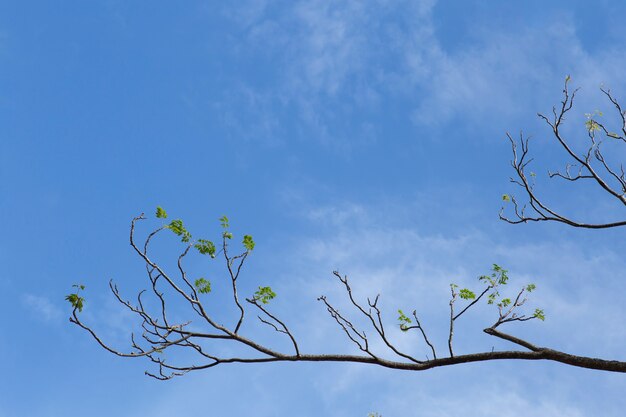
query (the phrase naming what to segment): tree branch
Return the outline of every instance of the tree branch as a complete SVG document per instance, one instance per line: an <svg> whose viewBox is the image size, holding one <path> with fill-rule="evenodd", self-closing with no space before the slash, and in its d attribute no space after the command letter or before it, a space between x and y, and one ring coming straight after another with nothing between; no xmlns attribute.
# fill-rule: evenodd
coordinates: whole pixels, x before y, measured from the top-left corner
<svg viewBox="0 0 626 417"><path fill-rule="evenodd" d="M583 154L576 153L569 141L565 139L561 131L561 127L565 119L565 115L572 109L577 89L570 94L568 86L569 80L568 76L563 91L563 99L559 110L553 109L553 120L542 114L537 115L549 125L556 141L565 152L566 156L572 159L574 163L566 163L565 174L558 171L554 172L547 172L550 178L561 178L573 183L582 180L591 180L604 192L618 201L621 207L626 207L626 180L622 164L619 169L611 167L604 157L600 146L603 141L596 138L597 134L602 133L605 139L626 142L626 128L624 124L626 117L624 112L608 90L601 89L618 111L624 136L611 132L601 123L594 119L594 115L588 114L586 123L589 145ZM514 140L507 132L507 137L511 143L513 157L511 164L517 176L510 181L523 189L528 199L528 204L534 215L525 215L526 204L520 209L517 201L514 197L507 195L503 197L505 201L512 201L515 218L506 217L503 206L500 212L500 219L512 224L532 222L553 221L563 223L572 227L592 229L602 229L626 226L626 220L606 222L586 222L575 220L548 207L534 191L534 183L528 180L525 169L532 160L527 160L529 140L521 135L519 141ZM580 167L577 175L570 174L569 169L574 165ZM615 185L611 184L605 177L606 175ZM518 154L518 145L522 152ZM530 173L533 178L536 174Z"/></svg>
<svg viewBox="0 0 626 417"><path fill-rule="evenodd" d="M541 347L496 329L504 323L528 321L534 318L544 319L542 310L537 309L532 317L517 313L527 300L526 294L536 288L531 284L519 290L513 302L508 297L496 303L499 286L508 283L507 271L494 263L492 275L478 278L488 286L477 296L466 288L456 292L456 285L450 284L451 291L448 342L449 358L438 358L434 345L427 336L414 310L415 325L407 326L412 321L400 311L400 329L406 331L417 328L432 352L433 358L421 361L399 350L387 336L379 304L379 296L367 300L368 307L364 307L355 299L347 277L333 272L345 289L348 300L367 319L389 351L403 359L399 361L373 353L365 331L359 330L348 317L342 314L323 295L317 299L324 303L328 312L349 339L364 354L354 355L319 353L304 353L297 340L284 321L269 311L265 304L276 296L269 287L260 287L257 293L246 301L259 309L263 316L258 316L260 322L287 336L293 346L294 354L287 354L241 335L245 311L239 300L236 282L254 245L249 236L244 237L245 252L230 257L226 240L233 236L224 231L222 250L232 288L233 303L238 307L237 324L232 329L216 322L206 311L200 295L211 291L209 283L204 280L202 285L190 282L182 262L194 246L202 253L208 247L188 242L192 236L182 226L182 222L178 220L167 226L162 226L148 235L141 251L135 242L135 222L146 219L142 214L132 220L130 230L130 245L144 263L151 290L138 292L136 305L122 298L116 284L108 283L116 300L141 320L142 338L137 340L131 332L130 353L109 346L91 327L80 321L84 298L78 293L85 288L79 284L77 292L66 297L73 307L70 321L88 332L105 350L122 357L146 357L159 371L145 373L149 376L163 380L228 363L304 362L350 362L376 365L389 368L418 371L464 363L506 359L529 360L550 360L578 367L616 372L626 372L626 362L580 356ZM453 349L454 322L488 294L488 304L496 304L499 317L492 326L483 331L488 334L513 343L529 351L496 351L455 355ZM163 228L171 228L187 244L176 262L180 275L175 279L149 257L149 243ZM513 142L514 166L519 172L519 180L514 180L528 191L531 208L538 213L546 213L566 223L566 219L553 212L535 197L532 186L523 173L529 162L527 141L523 141L519 160ZM175 323L167 315L166 293L186 303L202 320L193 329L191 320ZM161 354L178 348L195 352L201 360L197 363L180 365L167 362ZM233 343L247 348L241 357L222 356L211 353L207 346L212 347L214 343ZM571 108L571 101L566 95L560 113L555 111L555 125L561 123L564 113ZM153 296L157 301L156 313L147 309L143 297ZM455 315L454 305L459 297L471 301ZM519 221L528 221L516 201L512 199ZM206 240L200 240L200 244L208 244Z"/></svg>

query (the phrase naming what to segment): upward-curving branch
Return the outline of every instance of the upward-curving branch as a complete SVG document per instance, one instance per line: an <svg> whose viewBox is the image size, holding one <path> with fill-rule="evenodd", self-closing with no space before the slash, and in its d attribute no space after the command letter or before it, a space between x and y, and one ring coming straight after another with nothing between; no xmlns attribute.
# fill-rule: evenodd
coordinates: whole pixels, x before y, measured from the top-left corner
<svg viewBox="0 0 626 417"><path fill-rule="evenodd" d="M626 179L623 162L619 161L619 157L612 163L607 160L603 148L605 143L613 147L621 147L621 156L626 152L626 112L608 89L600 88L618 114L619 130L610 130L600 119L604 114L599 111L586 114L585 128L586 138L581 150L577 150L576 142L566 139L562 129L567 115L572 110L578 89L570 91L569 87L570 77L565 80L561 105L553 107L552 118L542 114L537 115L551 128L554 138L569 160L562 171L548 172L549 178L556 178L571 182L589 182L603 192L609 199L617 202L618 207L626 210ZM500 212L500 219L513 224L530 222L551 221L560 222L573 227L593 229L600 229L626 226L626 219L606 222L588 222L574 219L550 207L535 191L535 173L526 170L533 159L529 157L529 139L520 134L518 141L507 133L512 148L513 158L511 164L515 172L515 177L511 178L511 182L521 187L526 195L527 203L521 205L513 195L504 194L503 201L512 203L514 216L510 218L504 214L504 206ZM619 148L616 154L620 155Z"/></svg>

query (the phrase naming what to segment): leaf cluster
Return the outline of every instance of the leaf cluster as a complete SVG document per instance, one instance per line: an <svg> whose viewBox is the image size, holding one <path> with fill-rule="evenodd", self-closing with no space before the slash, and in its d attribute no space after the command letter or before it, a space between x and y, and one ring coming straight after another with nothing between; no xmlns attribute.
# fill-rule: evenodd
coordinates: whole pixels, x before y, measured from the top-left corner
<svg viewBox="0 0 626 417"><path fill-rule="evenodd" d="M165 226L164 227L170 230L176 235L181 237L182 242L187 243L191 241L192 237L191 233L186 228L182 220L180 219L175 219ZM197 249L200 254L206 255L208 254L211 258L215 258L217 251L216 245L212 241L205 239L198 239L193 245L195 249ZM228 217L224 215L218 219L220 221L220 225L224 230L221 236L225 239L232 239L233 235L227 230L230 226ZM255 248L255 243L251 235L244 235L242 243L246 251L251 251ZM155 214L157 218L167 218L167 213L161 206L157 206Z"/></svg>
<svg viewBox="0 0 626 417"><path fill-rule="evenodd" d="M194 244L194 246L198 251L200 253L204 255L208 253L211 258L215 258L216 251L216 247L214 243L208 240L202 239L198 239L197 243Z"/></svg>
<svg viewBox="0 0 626 417"><path fill-rule="evenodd" d="M181 236L181 241L185 243L189 242L192 236L189 231L185 228L182 220L178 219L172 221L168 226L164 226L169 229L178 236Z"/></svg>
<svg viewBox="0 0 626 417"><path fill-rule="evenodd" d="M222 228L227 229L229 228L229 220L227 216L225 215L223 215L223 216L219 218L220 223Z"/></svg>
<svg viewBox="0 0 626 417"><path fill-rule="evenodd" d="M405 315L405 313L400 309L398 309L398 315L399 313L398 319L400 328L403 332L409 330L409 325L412 324L412 319Z"/></svg>
<svg viewBox="0 0 626 417"><path fill-rule="evenodd" d="M460 298L467 300L474 299L476 298L476 296L474 292L466 288L464 288L460 290L459 293Z"/></svg>
<svg viewBox="0 0 626 417"><path fill-rule="evenodd" d="M457 294L456 290L459 286L454 283L450 284L453 300L458 295L461 299L468 300L475 300L470 305L472 305L485 295L487 299L487 304L497 306L501 312L505 308L510 307L509 314L511 310L522 305L526 299L520 300L521 292L515 302L509 297L500 298L500 287L507 284L509 280L508 271L497 264L493 264L491 274L487 275L483 275L479 277L479 281L487 285L483 292L477 297L476 293L467 288L460 289ZM537 318L541 320L545 320L545 315L542 309L536 309L532 317ZM536 285L531 283L522 288L522 292L526 291L529 293L536 289ZM406 322L399 318L401 328L406 326ZM513 314L514 318L519 316Z"/></svg>
<svg viewBox="0 0 626 417"><path fill-rule="evenodd" d="M489 275L484 275L479 277L479 281L488 284L488 288L492 288L494 290L487 296L488 304L494 304L499 296L498 286L507 284L509 279L508 272L509 271L494 263L492 266L492 273Z"/></svg>
<svg viewBox="0 0 626 417"><path fill-rule="evenodd" d="M210 281L209 281L204 278L200 278L196 280L195 279L194 285L195 287L198 291L199 292L203 294L207 294L211 292L211 285Z"/></svg>
<svg viewBox="0 0 626 417"><path fill-rule="evenodd" d="M598 122L594 120L594 117L599 117L604 116L602 112L598 110L596 110L592 113L585 113L585 116L587 120L585 122L585 126L590 133L601 130L601 128Z"/></svg>
<svg viewBox="0 0 626 417"><path fill-rule="evenodd" d="M156 217L159 218L167 218L167 214L165 210L162 207L158 206L157 205L156 212Z"/></svg>
<svg viewBox="0 0 626 417"><path fill-rule="evenodd" d="M84 306L85 299L79 295L80 291L85 289L85 286L81 284L75 284L71 286L77 289L75 293L68 294L64 299L69 302L73 308L81 312Z"/></svg>
<svg viewBox="0 0 626 417"><path fill-rule="evenodd" d="M276 293L268 286L264 286L266 287L259 287L257 291L255 293L253 299L257 301L259 301L263 304L268 304L270 300L271 300L276 297Z"/></svg>
<svg viewBox="0 0 626 417"><path fill-rule="evenodd" d="M243 240L243 244L246 249L246 250L251 251L253 250L255 246L255 242L253 240L252 236L248 235L244 235Z"/></svg>

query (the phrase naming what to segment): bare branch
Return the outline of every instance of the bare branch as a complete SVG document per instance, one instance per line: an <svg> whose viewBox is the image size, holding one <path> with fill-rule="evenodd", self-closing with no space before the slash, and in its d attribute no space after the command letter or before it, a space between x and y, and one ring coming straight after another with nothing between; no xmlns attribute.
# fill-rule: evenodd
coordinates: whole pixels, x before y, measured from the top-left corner
<svg viewBox="0 0 626 417"><path fill-rule="evenodd" d="M415 309L412 313L412 314L416 322L416 325L407 327L406 330L409 330L413 328L417 328L420 331L425 342L431 349L433 355L433 359L437 359L436 351L435 350L434 346L429 340L416 314L416 313Z"/></svg>
<svg viewBox="0 0 626 417"><path fill-rule="evenodd" d="M589 145L584 153L580 154L576 153L569 141L564 138L560 128L565 119L566 113L572 109L576 90L570 94L568 87L569 77L563 90L563 98L560 109L553 108L553 120L544 115L538 114L550 127L554 137L567 156L572 159L573 163L567 162L564 173L557 171L548 173L550 178L561 178L573 183L582 180L591 180L602 190L612 197L618 200L621 206L626 206L626 181L622 164L619 169L611 167L602 154L600 147L602 141L596 138L596 132L601 133L608 139L626 142L626 127L624 123L626 116L619 104L612 96L608 90L601 89L617 110L621 121L623 136L609 131L604 124L599 122L589 114L587 124L587 134L589 138ZM549 208L534 191L534 184L529 181L525 169L532 160L526 160L528 153L528 138L524 138L521 134L519 141L514 140L507 132L507 137L511 143L513 158L511 163L517 178L511 178L511 182L521 187L524 191L528 199L528 204L533 211L533 215L526 215L524 211L525 206L520 210L517 201L509 196L505 196L505 200L510 198L513 202L515 218L511 219L504 214L504 207L500 210L500 219L512 224L531 222L554 221L578 228L600 229L626 226L626 220L609 222L593 223L578 221ZM578 166L578 173L574 175L569 172L572 166ZM612 186L606 178L610 179L618 187ZM521 149L521 154L517 150L518 142Z"/></svg>
<svg viewBox="0 0 626 417"><path fill-rule="evenodd" d="M245 253L231 258L228 254L227 247L227 235L225 232L222 237L223 243L223 247L222 249L223 253L231 280L232 286L233 298L236 305L240 311L240 315L237 323L234 330L234 334L238 332L242 324L244 319L245 311L238 298L236 281L239 275L241 269L246 258L248 254L247 250ZM232 269L233 263L237 260L239 260L238 265L234 273L233 267Z"/></svg>
<svg viewBox="0 0 626 417"><path fill-rule="evenodd" d="M368 305L376 311L377 320L374 319L371 310L367 311L359 304L354 299L350 285L349 285L347 276L342 276L336 271L332 272L340 281L344 286L351 302L361 313L369 319L373 327L386 346L396 354L402 357L410 360L414 362L420 362L420 361L411 356L400 351L392 344L386 336L380 310L377 306L379 296L376 297L373 303L368 300Z"/></svg>
<svg viewBox="0 0 626 417"><path fill-rule="evenodd" d="M369 342L364 332L357 330L353 324L339 313L339 311L329 304L325 296L320 296L317 300L323 302L332 318L337 322L349 339L359 347L358 348L372 357L377 358L369 349Z"/></svg>
<svg viewBox="0 0 626 417"><path fill-rule="evenodd" d="M481 294L477 297L469 304L466 307L453 317L453 320L455 320L461 316L464 313L471 307L475 305L488 291L494 287L493 285L490 285L485 288Z"/></svg>
<svg viewBox="0 0 626 417"><path fill-rule="evenodd" d="M452 345L453 340L454 326L455 317L454 312L454 302L456 301L457 293L455 292L454 285L452 284L450 285L451 293L451 298L449 303L450 311L449 331L448 344L449 351L450 357L454 357Z"/></svg>
<svg viewBox="0 0 626 417"><path fill-rule="evenodd" d="M256 299L252 298L253 299L246 299L246 301L254 305L258 308L269 317L281 326L282 329L278 329L274 324L263 319L260 316L258 317L260 321L274 328L278 332L286 334L290 339L292 343L297 356L300 356L300 353L298 345L294 337L289 330L285 324L261 305L260 305Z"/></svg>

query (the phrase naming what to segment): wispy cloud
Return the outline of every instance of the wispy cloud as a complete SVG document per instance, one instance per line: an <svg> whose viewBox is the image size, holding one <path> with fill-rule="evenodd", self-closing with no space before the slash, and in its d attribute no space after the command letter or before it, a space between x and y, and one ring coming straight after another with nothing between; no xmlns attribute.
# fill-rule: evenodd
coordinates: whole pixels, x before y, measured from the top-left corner
<svg viewBox="0 0 626 417"><path fill-rule="evenodd" d="M434 48L426 49L418 47L408 51L414 65L415 83L427 92L413 114L417 123L439 125L453 118L461 119L471 125L485 128L503 119L509 121L528 116L519 114L529 108L544 111L558 102L561 85L566 75L571 74L576 84L592 91L591 97L597 98L597 88L602 82L617 88L623 88L622 77L615 73L614 68L626 62L626 54L612 46L608 46L604 49L589 51L583 47L573 22L566 16L558 16L562 18L547 25L530 28L520 27L504 31L494 29L481 31L474 41L457 51L447 51L433 37ZM420 66L427 66L431 71L422 70Z"/></svg>
<svg viewBox="0 0 626 417"><path fill-rule="evenodd" d="M511 282L506 292L513 295L526 284L535 283L539 289L531 295L527 310L532 311L536 307L545 309L549 319L544 323L532 322L510 327L534 341L577 353L601 354L609 357L622 354L618 346L626 342L626 333L614 331L615 323L603 319L626 314L626 307L619 301L624 285L605 271L617 271L626 269L625 261L609 246L592 248L564 239L536 241L532 243L515 242L514 237L493 236L479 230L460 231L443 234L421 231L417 228L406 228L385 220L385 216L398 219L400 214L356 204L343 204L301 210L311 221L320 225L310 238L300 238L281 259L294 260L283 267L288 277L284 279L289 299L327 295L330 301L359 320L359 313L351 307L339 282L331 276L334 268L349 276L354 294L365 304L367 298L381 294L381 305L390 327L390 333L405 347L416 342L395 330L398 307L410 312L415 307L441 346L447 335L446 323L449 293L448 284L452 282L475 289L481 288L476 278L489 272L492 263L496 262L510 270ZM468 330L459 340L464 349L482 349L498 340L487 340L481 330L495 321L496 311L481 305L462 325ZM321 307L296 315L302 318L299 331L310 337L309 342L320 348L329 347L330 341L321 335L327 331L340 337L340 332ZM336 220L330 227L327 222L329 217ZM306 334L306 328L317 330ZM303 308L315 303L302 303ZM420 354L428 353L425 347ZM578 330L572 334L573 326Z"/></svg>
<svg viewBox="0 0 626 417"><path fill-rule="evenodd" d="M575 406L564 404L560 401L544 401L533 398L524 397L521 393L513 391L511 386L505 388L490 386L486 393L483 387L479 389L467 387L462 398L448 395L435 394L431 391L426 395L414 391L406 390L405 395L400 395L400 401L386 404L389 414L400 415L407 413L414 409L416 404L420 404L420 408L428 411L428 416L439 417L455 417L461 413L491 417L517 417L530 416L579 417L587 414Z"/></svg>
<svg viewBox="0 0 626 417"><path fill-rule="evenodd" d="M302 208L303 215L319 226L308 238L300 238L281 256L284 276L278 280L283 300L303 300L288 314L290 326L308 352L347 351L358 352L320 305L316 305L312 298L325 293L330 302L368 334L377 353L394 357L382 344L376 342L373 331L346 299L345 291L329 271L336 268L349 276L355 298L365 304L367 298L381 294L380 304L389 337L404 351L422 357L431 353L418 336L400 332L396 326L397 308L416 310L441 355L446 349L449 282L477 289L477 276L487 272L492 262L497 261L510 270L510 285L503 293L514 295L525 283L534 282L538 288L528 299L527 312L539 307L546 309L547 320L508 325L505 330L538 344L577 354L623 359L623 347L626 337L617 320L606 320L626 315L626 307L620 302L624 284L609 271L624 271L626 264L609 243L595 248L567 238L541 239L532 243L516 242L514 237L491 235L479 230L450 232L439 234L401 226L385 220L379 207L345 203L340 205ZM501 362L429 371L418 375L394 374L358 365L338 365L317 380L317 394L331 405L356 391L375 392L370 409L390 415L409 415L418 406L427 416L455 416L462 412L490 416L502 415L513 417L529 415L581 416L590 413L595 404L573 402L570 393L583 390L584 380L570 376L582 371L562 366L555 368L548 364ZM494 309L481 304L457 324L456 346L458 352L467 353L492 349L516 349L513 345L483 334L482 329L492 324L498 314ZM329 217L346 221L328 224ZM336 410L338 416L355 410ZM558 378L559 387L551 383L551 378ZM387 217L401 216L384 210ZM336 382L330 386L326 383L329 377Z"/></svg>
<svg viewBox="0 0 626 417"><path fill-rule="evenodd" d="M57 322L62 318L63 314L61 309L50 301L47 297L33 294L24 294L22 297L22 304L32 315L41 320L47 322Z"/></svg>
<svg viewBox="0 0 626 417"><path fill-rule="evenodd" d="M389 69L397 65L404 66L403 59L406 35L419 44L420 39L412 39L431 25L428 20L434 2L429 0L415 2L391 2L383 1L330 3L321 1L307 2L284 2L279 9L260 2L254 2L255 6L241 15L229 9L229 14L247 33L247 45L237 44L238 48L248 48L270 62L274 71L266 75L262 84L253 79L239 89L253 88L258 94L264 95L271 106L264 107L262 112L246 107L231 112L236 120L239 113L251 114L262 119L278 117L284 125L296 120L301 136L311 137L333 147L348 147L372 141L376 135L377 124L375 120L383 104L381 94L389 90L390 78ZM226 113L230 107L240 104L225 97L220 104ZM393 88L403 89L398 81Z"/></svg>
<svg viewBox="0 0 626 417"><path fill-rule="evenodd" d="M231 114L236 122L240 113L259 118L250 126L263 126L263 136L281 136L280 125L292 122L295 115L303 133L334 147L356 146L374 141L384 130L385 119L396 117L385 112L390 106L406 113L399 116L413 119L417 129L439 127L452 120L486 133L532 126L534 111L548 111L559 99L561 85L566 75L571 74L578 86L584 87L587 98L582 98L581 106L598 99L597 88L601 82L619 91L624 87L619 70L626 62L623 45L614 44L591 50L585 49L573 19L566 13L557 13L542 26L489 24L467 35L460 48L448 49L433 26L436 1L404 2L397 3L373 0L366 2L295 2L284 4L280 11L259 0L235 19L246 29L248 48L262 51L275 65L275 69L261 85L251 81L238 87L243 95L254 100L243 100L244 108ZM227 108L242 103L223 104Z"/></svg>

